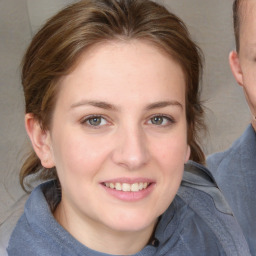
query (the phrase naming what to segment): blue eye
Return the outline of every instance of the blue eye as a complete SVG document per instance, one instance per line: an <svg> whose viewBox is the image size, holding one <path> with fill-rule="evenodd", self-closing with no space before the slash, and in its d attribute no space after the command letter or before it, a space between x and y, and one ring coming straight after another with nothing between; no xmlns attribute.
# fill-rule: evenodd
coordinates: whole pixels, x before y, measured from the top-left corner
<svg viewBox="0 0 256 256"><path fill-rule="evenodd" d="M107 124L106 118L105 120L103 117L99 116L92 116L90 117L89 117L82 121L84 122L81 123L84 123L88 125L89 126L97 127L102 126Z"/></svg>

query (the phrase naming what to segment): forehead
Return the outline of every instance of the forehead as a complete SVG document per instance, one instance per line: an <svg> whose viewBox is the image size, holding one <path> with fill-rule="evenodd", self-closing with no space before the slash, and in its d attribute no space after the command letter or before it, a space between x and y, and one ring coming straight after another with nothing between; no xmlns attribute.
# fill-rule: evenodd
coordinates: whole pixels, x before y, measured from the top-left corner
<svg viewBox="0 0 256 256"><path fill-rule="evenodd" d="M166 95L170 94L170 90L179 91L184 97L185 93L185 78L184 73L180 65L172 58L167 54L161 51L153 45L143 41L136 40L128 42L112 41L96 45L89 50L83 53L81 57L72 71L61 79L60 83L59 98L63 95L66 100L73 95L92 97L105 98L115 94L120 97L115 97L117 102L123 94L128 98L128 93L124 90L137 92L130 96L139 95L143 95L150 94L152 99L152 91L155 90L154 95L160 95L164 89ZM106 94L106 90L113 93Z"/></svg>

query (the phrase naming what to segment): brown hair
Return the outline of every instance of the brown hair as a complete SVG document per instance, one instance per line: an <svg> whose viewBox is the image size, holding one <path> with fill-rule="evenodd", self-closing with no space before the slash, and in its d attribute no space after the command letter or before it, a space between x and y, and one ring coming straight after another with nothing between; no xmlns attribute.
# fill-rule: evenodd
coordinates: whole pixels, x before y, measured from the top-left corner
<svg viewBox="0 0 256 256"><path fill-rule="evenodd" d="M236 48L237 52L239 52L240 46L240 37L239 32L240 34L241 17L241 6L242 0L234 0L233 5L233 20L234 30L235 38Z"/></svg>
<svg viewBox="0 0 256 256"><path fill-rule="evenodd" d="M74 66L80 55L90 46L105 40L120 40L141 39L149 41L176 59L183 69L186 79L186 110L188 143L191 148L191 159L204 164L205 158L198 142L198 130L204 127L202 106L200 102L200 83L202 66L201 59L201 53L196 44L192 41L185 25L178 17L171 13L163 6L148 0L83 0L65 8L48 21L34 37L23 59L22 82L24 90L26 106L26 113L32 113L44 130L50 129L52 115L56 100L58 89L57 83L61 77L69 72ZM58 179L55 167L50 170L44 168L33 150L22 167L20 174L20 183L25 190L24 179L31 174L38 174L40 179L44 180L52 178Z"/></svg>

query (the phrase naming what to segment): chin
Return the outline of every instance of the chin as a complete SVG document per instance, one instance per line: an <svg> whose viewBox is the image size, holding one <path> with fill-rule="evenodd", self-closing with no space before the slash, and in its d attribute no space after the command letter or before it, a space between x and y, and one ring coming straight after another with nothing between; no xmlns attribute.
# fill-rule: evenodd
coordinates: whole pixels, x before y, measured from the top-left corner
<svg viewBox="0 0 256 256"><path fill-rule="evenodd" d="M154 226L157 221L158 218L156 217L145 217L145 214L138 213L136 216L129 216L131 215L125 216L121 216L120 218L111 216L113 217L111 222L107 222L111 225L107 225L113 230L115 230L119 232L136 232L141 231L150 227Z"/></svg>

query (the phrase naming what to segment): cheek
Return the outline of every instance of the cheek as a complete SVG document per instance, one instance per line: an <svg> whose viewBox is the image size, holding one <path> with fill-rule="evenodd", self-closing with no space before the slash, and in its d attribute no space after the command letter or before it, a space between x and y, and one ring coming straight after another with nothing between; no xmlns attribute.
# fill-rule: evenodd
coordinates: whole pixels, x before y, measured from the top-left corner
<svg viewBox="0 0 256 256"><path fill-rule="evenodd" d="M186 156L187 149L188 147L186 139L186 135L179 135L175 136L172 136L172 137L165 140L156 148L156 152L158 152L160 153L162 158L167 160L167 161L171 159L175 159L177 160L173 162L177 162L177 163L182 160L179 159L183 159L183 161L185 156Z"/></svg>
<svg viewBox="0 0 256 256"><path fill-rule="evenodd" d="M175 137L164 141L158 146L154 148L155 155L158 160L159 165L162 166L162 170L164 170L167 174L172 176L178 173L184 172L183 171L185 161L186 163L188 151L188 146L186 141L183 136L179 137L177 136Z"/></svg>
<svg viewBox="0 0 256 256"><path fill-rule="evenodd" d="M184 168L185 159L187 154L187 148L188 148L185 138L180 138L175 137L170 140L163 142L161 147L156 148L158 162L159 172L159 182L160 186L158 186L159 196L160 200L158 205L163 213L173 200L180 186L183 174Z"/></svg>
<svg viewBox="0 0 256 256"><path fill-rule="evenodd" d="M65 175L75 174L77 175L81 175L93 173L100 165L104 160L107 153L104 147L99 146L96 140L88 138L84 138L80 136L66 136L66 138L62 137L61 139L56 141L54 149L57 170L59 174L65 173Z"/></svg>

